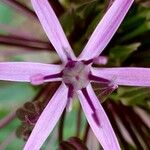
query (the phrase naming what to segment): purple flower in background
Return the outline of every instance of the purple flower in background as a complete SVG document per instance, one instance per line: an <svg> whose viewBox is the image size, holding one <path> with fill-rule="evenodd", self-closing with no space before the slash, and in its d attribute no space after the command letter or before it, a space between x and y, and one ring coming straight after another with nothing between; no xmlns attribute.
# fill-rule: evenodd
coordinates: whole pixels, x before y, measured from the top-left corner
<svg viewBox="0 0 150 150"><path fill-rule="evenodd" d="M123 68L95 68L91 65L102 58L98 55L100 55L109 42L121 23L127 12L134 0L115 0L98 25L92 35L79 57L77 59L73 52L58 20L47 0L32 0L33 7L49 39L56 50L62 61L62 65L44 64L39 63L21 62L6 62L0 63L0 80L14 81L25 82L30 82L35 85L41 84L45 82L62 81L62 83L42 113L35 126L23 150L38 150L42 145L46 139L53 129L60 117L63 111L67 107L69 110L71 103L72 99L75 94L78 96L84 112L89 123L92 129L102 146L106 150L119 150L120 148L116 137L109 121L91 86L91 82L97 82L105 87L105 91L112 91L116 89L118 85L137 86L150 86L150 69L146 68L125 67Z"/></svg>

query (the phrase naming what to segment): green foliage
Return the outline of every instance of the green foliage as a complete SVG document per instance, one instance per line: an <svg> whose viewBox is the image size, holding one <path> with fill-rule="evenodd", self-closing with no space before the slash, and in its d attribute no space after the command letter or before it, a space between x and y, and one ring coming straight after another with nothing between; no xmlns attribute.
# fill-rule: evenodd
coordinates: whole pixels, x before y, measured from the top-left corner
<svg viewBox="0 0 150 150"><path fill-rule="evenodd" d="M112 48L109 55L109 65L112 66L120 66L120 64L124 62L129 56L130 54L137 50L140 45L140 43L132 43L134 44L124 45L118 45Z"/></svg>
<svg viewBox="0 0 150 150"><path fill-rule="evenodd" d="M118 99L120 99L124 104L128 105L132 105L132 106L136 105L140 105L144 107L148 107L146 108L150 107L150 100L149 102L150 96L150 89L148 88L134 87L130 88L132 87L128 88L130 87L121 87L123 88L119 88L118 91Z"/></svg>
<svg viewBox="0 0 150 150"><path fill-rule="evenodd" d="M19 104L22 104L23 102L31 100L33 97L34 96L35 96L39 89L36 87L31 86L30 84L22 83L15 83L17 84L9 82L5 83L4 82L2 83L1 81L0 88L0 107L5 107L3 106L10 108L8 107L13 107Z"/></svg>
<svg viewBox="0 0 150 150"><path fill-rule="evenodd" d="M7 24L11 22L13 18L12 19L13 15L12 17L13 13L11 12L13 12L10 8L5 5L4 5L0 3L0 23L2 23Z"/></svg>
<svg viewBox="0 0 150 150"><path fill-rule="evenodd" d="M16 128L17 125L18 127L20 123L18 119L16 119L13 121L4 128L0 130L0 143L2 143L5 139L9 138L9 136L15 132ZM20 139L16 139L12 142L14 143L12 143L6 147L6 150L9 150L22 149L23 145L23 141ZM0 109L0 118L2 118L10 112L4 108L2 109Z"/></svg>

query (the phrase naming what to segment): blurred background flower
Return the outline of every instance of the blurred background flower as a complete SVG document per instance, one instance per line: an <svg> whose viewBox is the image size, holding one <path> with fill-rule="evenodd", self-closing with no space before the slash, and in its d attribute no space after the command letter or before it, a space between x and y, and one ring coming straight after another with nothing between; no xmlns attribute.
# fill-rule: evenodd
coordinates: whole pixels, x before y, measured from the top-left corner
<svg viewBox="0 0 150 150"><path fill-rule="evenodd" d="M0 0L0 61L31 61L47 63L60 63L60 61L52 46L49 42L35 14L32 9L30 0ZM5 82L0 81L0 149L13 150L22 149L24 142L28 137L34 125L25 121L25 116L30 116L35 122L37 118L35 114L41 112L58 87L60 83L52 83L36 87L29 84ZM103 105L108 116L117 135L122 148L126 150L131 149L142 149L146 150L150 149L150 120L149 115L150 101L150 88L132 87L121 87L112 94L105 97L103 97ZM103 56L107 56L108 60L107 67L133 66L138 67L150 67L150 44L149 40L150 34L150 4L148 0L136 0L119 29L103 53ZM77 56L79 54L99 21L113 1L114 0L63 0L59 1L55 0L49 0L52 6L60 20L64 30ZM59 150L86 149L95 150L100 149L100 146L88 125L79 104L76 100L70 113L64 112L58 124L55 128L53 132L45 143L42 149L61 149ZM96 84L92 84L98 97L102 97L101 92L101 87Z"/></svg>

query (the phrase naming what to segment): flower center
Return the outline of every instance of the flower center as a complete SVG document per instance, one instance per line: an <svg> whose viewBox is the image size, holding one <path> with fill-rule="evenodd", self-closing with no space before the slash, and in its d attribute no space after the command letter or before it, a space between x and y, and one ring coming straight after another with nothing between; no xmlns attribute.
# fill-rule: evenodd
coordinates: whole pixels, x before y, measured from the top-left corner
<svg viewBox="0 0 150 150"><path fill-rule="evenodd" d="M83 63L84 62L78 61L71 61L69 62L68 62L63 71L63 76L62 76L64 83L68 86L72 86L74 90L81 90L81 89L86 87L88 85L89 81L88 74L89 76L90 70L90 66Z"/></svg>

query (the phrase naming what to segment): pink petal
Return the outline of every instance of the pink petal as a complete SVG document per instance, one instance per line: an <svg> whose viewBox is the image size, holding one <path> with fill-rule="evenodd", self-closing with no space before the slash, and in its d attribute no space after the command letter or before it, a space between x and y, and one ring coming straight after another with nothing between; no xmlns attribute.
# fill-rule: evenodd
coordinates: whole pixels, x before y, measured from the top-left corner
<svg viewBox="0 0 150 150"><path fill-rule="evenodd" d="M68 90L66 86L63 83L56 92L42 113L35 126L24 148L24 150L39 150L43 143L44 143L48 136L51 132L58 121L63 111L64 110L67 103L67 94Z"/></svg>
<svg viewBox="0 0 150 150"><path fill-rule="evenodd" d="M96 110L96 113L100 123L100 125L99 127L93 118L92 113L93 115L93 112L85 97L84 96L80 90L78 93L79 99L86 117L90 126L94 133L97 138L101 144L104 150L120 150L120 148L116 137L111 125L105 112L102 107L93 90L91 86L92 85L88 85L87 90L93 104Z"/></svg>
<svg viewBox="0 0 150 150"><path fill-rule="evenodd" d="M108 57L104 56L98 56L100 57L96 57L94 60L94 64L105 65L108 63Z"/></svg>
<svg viewBox="0 0 150 150"><path fill-rule="evenodd" d="M110 80L114 80L112 81L119 85L134 86L150 86L150 68L141 68L129 67L125 67L123 68L93 68L91 69L92 73L93 74L97 76L105 78Z"/></svg>
<svg viewBox="0 0 150 150"><path fill-rule="evenodd" d="M134 0L115 0L111 7L108 10L102 19L97 26L95 30L89 40L87 44L83 50L80 56L79 55L80 59L88 59L86 60L99 56L104 49L107 45L115 33L119 26L120 25Z"/></svg>
<svg viewBox="0 0 150 150"><path fill-rule="evenodd" d="M1 62L0 65L0 80L14 81L25 82L30 82L32 77L37 76L37 75L44 76L59 73L62 69L63 68L59 65L45 64L40 63L22 62ZM57 79L52 79L52 81L60 80L59 78Z"/></svg>
<svg viewBox="0 0 150 150"><path fill-rule="evenodd" d="M33 0L31 1L34 9L45 31L49 39L56 50L62 61L67 61L67 57L72 57L70 58L75 59L75 57L71 47L67 39L59 22L53 10L48 1L49 0Z"/></svg>

